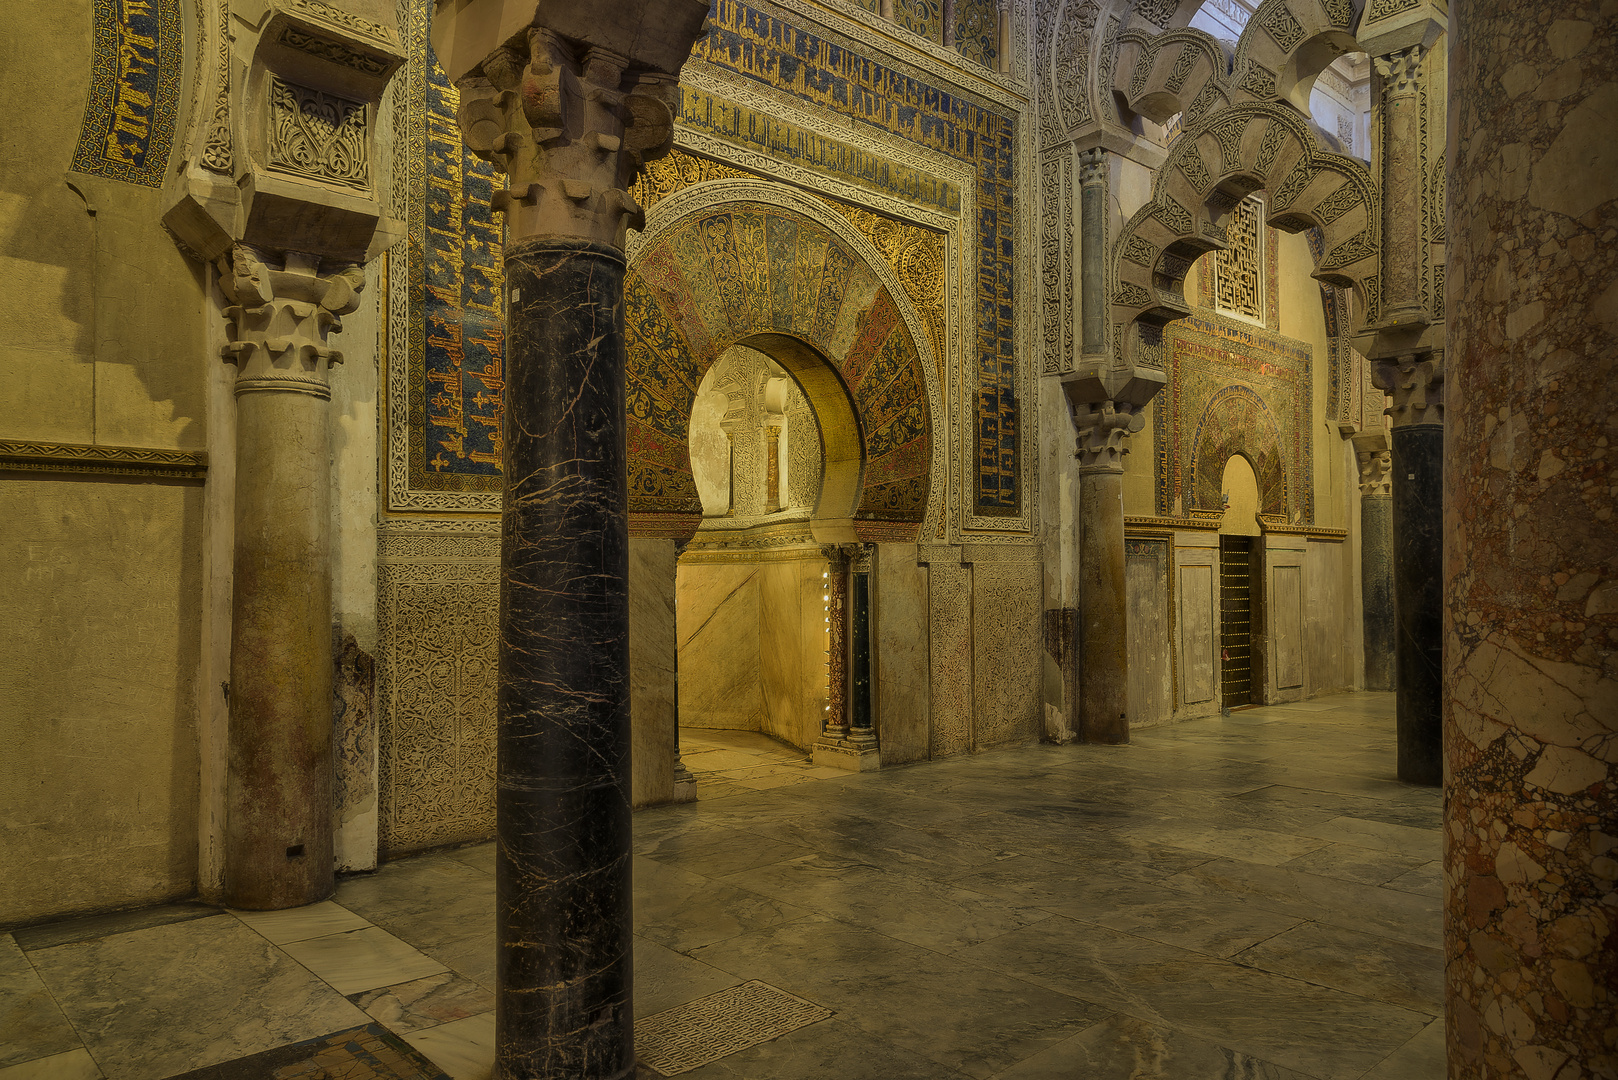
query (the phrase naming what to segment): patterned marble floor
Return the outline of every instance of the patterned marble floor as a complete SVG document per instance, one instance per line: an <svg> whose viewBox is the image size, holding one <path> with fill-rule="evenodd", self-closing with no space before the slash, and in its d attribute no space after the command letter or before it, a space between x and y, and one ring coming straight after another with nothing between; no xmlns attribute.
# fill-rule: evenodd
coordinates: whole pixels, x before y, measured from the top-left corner
<svg viewBox="0 0 1618 1080"><path fill-rule="evenodd" d="M1393 696L1357 693L1142 731L1127 748L1037 746L871 774L820 775L790 753L762 764L723 756L750 750L730 734L689 733L714 745L686 745L705 775L701 802L641 812L636 818L636 1016L646 1018L748 981L777 988L833 1015L682 1074L692 1080L958 1080L965 1077L1007 1080L1435 1080L1442 1076L1440 793L1393 780ZM486 1078L492 1056L493 847L485 845L400 861L342 882L334 900L295 911L255 915L186 904L0 934L0 1080L49 1077L160 1080L204 1068L208 1077L314 1077L313 1065L254 1071L244 1059L289 1045L370 1047L391 1073L346 1059L328 1075Z"/></svg>

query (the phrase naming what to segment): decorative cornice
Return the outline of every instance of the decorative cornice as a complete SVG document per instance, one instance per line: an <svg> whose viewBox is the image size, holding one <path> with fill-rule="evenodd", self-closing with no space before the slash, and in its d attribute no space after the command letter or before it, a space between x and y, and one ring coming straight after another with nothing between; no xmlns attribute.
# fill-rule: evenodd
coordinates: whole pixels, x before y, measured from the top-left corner
<svg viewBox="0 0 1618 1080"><path fill-rule="evenodd" d="M1162 533L1183 530L1217 531L1221 527L1223 514L1205 518L1157 516L1126 516L1124 520L1126 533L1153 531Z"/></svg>
<svg viewBox="0 0 1618 1080"><path fill-rule="evenodd" d="M29 441L0 440L0 471L22 471L54 473L135 476L177 479L203 479L208 466L206 452L195 451Z"/></svg>

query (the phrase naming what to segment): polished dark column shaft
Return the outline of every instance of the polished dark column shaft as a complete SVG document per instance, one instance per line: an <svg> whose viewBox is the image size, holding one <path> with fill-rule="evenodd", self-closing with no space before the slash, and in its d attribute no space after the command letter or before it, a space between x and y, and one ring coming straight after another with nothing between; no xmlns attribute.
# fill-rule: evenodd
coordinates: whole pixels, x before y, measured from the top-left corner
<svg viewBox="0 0 1618 1080"><path fill-rule="evenodd" d="M1433 424L1395 426L1392 433L1392 519L1396 640L1398 778L1415 784L1438 785L1443 781L1442 732L1443 575L1443 426Z"/></svg>
<svg viewBox="0 0 1618 1080"><path fill-rule="evenodd" d="M629 665L628 656L628 555L622 295L625 264L621 251L588 240L542 237L509 245L505 265L509 305L504 416L504 497L498 709L497 1008L497 1075L503 1080L615 1080L632 1075Z"/></svg>

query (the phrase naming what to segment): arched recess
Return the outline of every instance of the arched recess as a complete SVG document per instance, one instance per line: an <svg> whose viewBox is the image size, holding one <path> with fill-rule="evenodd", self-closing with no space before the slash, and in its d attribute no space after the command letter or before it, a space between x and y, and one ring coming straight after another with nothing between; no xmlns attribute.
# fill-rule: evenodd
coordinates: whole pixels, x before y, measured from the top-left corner
<svg viewBox="0 0 1618 1080"><path fill-rule="evenodd" d="M1214 515L1224 512L1223 481L1227 462L1234 456L1242 456L1252 467L1258 487L1260 516L1283 521L1290 519L1289 485L1282 453L1280 427L1261 397L1246 386L1230 385L1213 394L1199 419L1193 443L1190 510Z"/></svg>
<svg viewBox="0 0 1618 1080"><path fill-rule="evenodd" d="M929 342L911 302L878 252L829 207L791 188L763 181L724 179L694 185L656 204L645 230L631 238L625 289L630 528L633 535L686 537L700 524L701 510L689 457L689 422L694 396L704 373L729 347L740 344L765 353L790 372L820 419L825 476L816 513L816 536L824 540L913 540L929 510L933 479L944 466L942 439L933 438L942 403Z"/></svg>

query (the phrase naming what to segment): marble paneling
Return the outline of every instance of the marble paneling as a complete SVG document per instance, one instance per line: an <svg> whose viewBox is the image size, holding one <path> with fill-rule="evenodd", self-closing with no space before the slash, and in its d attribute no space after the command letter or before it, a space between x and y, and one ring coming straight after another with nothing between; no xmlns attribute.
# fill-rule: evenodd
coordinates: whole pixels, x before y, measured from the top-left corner
<svg viewBox="0 0 1618 1080"><path fill-rule="evenodd" d="M929 753L928 719L930 706L929 683L928 568L918 564L916 544L877 544L874 567L877 721L882 765L886 766L927 759Z"/></svg>
<svg viewBox="0 0 1618 1080"><path fill-rule="evenodd" d="M1348 596L1349 547L1346 541L1310 539L1306 547L1304 570L1306 590L1304 636L1307 693L1311 696L1351 689L1355 682L1360 640L1359 627L1350 625Z"/></svg>
<svg viewBox="0 0 1618 1080"><path fill-rule="evenodd" d="M975 750L1038 738L1043 724L1042 659L1043 607L1041 567L1034 561L1003 562L979 557L972 564L972 613L974 689L973 710Z"/></svg>
<svg viewBox="0 0 1618 1080"><path fill-rule="evenodd" d="M1011 977L818 914L792 922L746 933L694 951L695 959L780 986L829 1008L890 1043L972 1077L987 1078L1102 1018L1105 1010Z"/></svg>
<svg viewBox="0 0 1618 1080"><path fill-rule="evenodd" d="M1118 1015L1106 1019L1002 1073L996 1080L1234 1080L1312 1080L1306 1075L1188 1035L1168 1027L1155 1026L1130 1016Z"/></svg>
<svg viewBox="0 0 1618 1080"><path fill-rule="evenodd" d="M495 1005L494 995L490 990L450 972L441 972L423 978L350 995L350 1000L392 1031L402 1034L447 1023L492 1011Z"/></svg>
<svg viewBox="0 0 1618 1080"><path fill-rule="evenodd" d="M674 795L674 761L677 741L675 596L676 554L673 540L631 537L629 543L629 614L630 704L632 739L632 804L638 807L670 801Z"/></svg>
<svg viewBox="0 0 1618 1080"><path fill-rule="evenodd" d="M1125 576L1128 600L1129 678L1128 714L1131 728L1154 725L1170 719L1173 707L1172 684L1172 657L1166 544L1138 545L1126 540Z"/></svg>
<svg viewBox="0 0 1618 1080"><path fill-rule="evenodd" d="M758 567L750 565L682 562L678 569L676 598L678 652L679 724L687 727L759 730L765 707L759 672L759 637L760 633Z"/></svg>
<svg viewBox="0 0 1618 1080"><path fill-rule="evenodd" d="M11 935L0 935L0 1069L21 1062L65 1053L81 1045L79 1037Z"/></svg>
<svg viewBox="0 0 1618 1080"><path fill-rule="evenodd" d="M974 713L972 567L960 564L958 549L923 549L922 556L927 567L928 597L930 716L929 757L936 759L969 752L974 748L972 737Z"/></svg>
<svg viewBox="0 0 1618 1080"><path fill-rule="evenodd" d="M1213 702L1218 692L1218 673L1214 663L1217 623L1215 617L1215 567L1211 562L1183 563L1179 568L1179 645L1181 678L1181 700L1186 706Z"/></svg>
<svg viewBox="0 0 1618 1080"><path fill-rule="evenodd" d="M109 1080L153 1080L366 1023L365 1015L314 975L233 917L222 915L37 950L29 956Z"/></svg>
<svg viewBox="0 0 1618 1080"><path fill-rule="evenodd" d="M792 746L808 751L822 732L826 694L827 635L823 603L825 560L817 555L811 559L766 563L758 567L758 607L759 629L756 653L763 703L761 730Z"/></svg>

